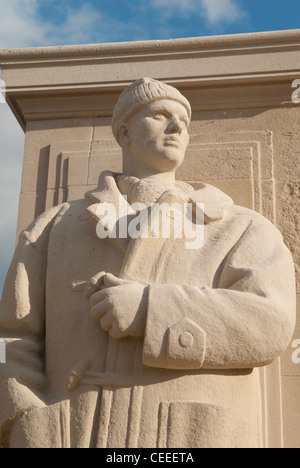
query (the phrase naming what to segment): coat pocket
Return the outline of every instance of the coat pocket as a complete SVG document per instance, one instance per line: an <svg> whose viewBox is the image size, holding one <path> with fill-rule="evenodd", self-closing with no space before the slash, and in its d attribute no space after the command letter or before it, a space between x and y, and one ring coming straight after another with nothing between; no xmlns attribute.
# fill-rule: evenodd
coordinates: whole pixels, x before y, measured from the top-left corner
<svg viewBox="0 0 300 468"><path fill-rule="evenodd" d="M160 424L158 440L158 448L227 448L232 446L232 428L230 420L230 413L228 409L220 406L195 402L170 402L160 404L160 414L159 418Z"/></svg>
<svg viewBox="0 0 300 468"><path fill-rule="evenodd" d="M31 410L19 417L15 423L11 434L10 443L10 448L70 448L70 405L68 400L57 404Z"/></svg>

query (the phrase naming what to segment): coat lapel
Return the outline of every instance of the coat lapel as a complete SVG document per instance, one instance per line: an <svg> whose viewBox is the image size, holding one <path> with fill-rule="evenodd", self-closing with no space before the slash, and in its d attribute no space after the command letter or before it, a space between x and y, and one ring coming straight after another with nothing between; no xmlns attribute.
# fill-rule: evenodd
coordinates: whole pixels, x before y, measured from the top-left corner
<svg viewBox="0 0 300 468"><path fill-rule="evenodd" d="M114 174L108 170L100 174L98 190L88 192L85 197L90 204L87 209L87 214L96 227L101 218L98 213L99 204L104 203L110 204L115 208L117 216L116 222L119 223L120 219L120 213L127 213L129 209L129 204L121 194L117 186L115 178L118 174ZM122 238L118 237L114 238L109 236L108 240L113 243L117 250L125 254L126 252L129 240L128 238ZM127 224L130 220L130 216L127 221ZM121 209L120 208L120 203L122 204Z"/></svg>
<svg viewBox="0 0 300 468"><path fill-rule="evenodd" d="M126 279L139 282L143 284L148 284L157 282L157 265L162 263L172 239L165 239L161 237L155 238L151 238L150 233L151 217L150 207L144 223L141 227L141 231L148 229L149 237L145 238L130 239L129 235L126 239L118 238L109 238L116 248L124 254L124 260L119 277ZM110 203L115 207L117 215L117 224L120 220L119 215L119 206L120 200L123 205L121 212L130 211L129 204L122 196L118 188L115 178L118 174L114 174L108 171L104 171L100 176L98 190L86 193L86 197L91 203L87 209L87 214L96 226L100 219L97 211L100 203ZM200 190L194 191L187 195L186 201L192 204L194 212L198 203L204 204L204 224L208 224L222 220L229 205L233 204L232 200L225 194L214 187L203 183ZM174 198L174 192L165 192L157 202L160 203L172 203L177 200ZM127 217L127 226L135 216L129 214Z"/></svg>

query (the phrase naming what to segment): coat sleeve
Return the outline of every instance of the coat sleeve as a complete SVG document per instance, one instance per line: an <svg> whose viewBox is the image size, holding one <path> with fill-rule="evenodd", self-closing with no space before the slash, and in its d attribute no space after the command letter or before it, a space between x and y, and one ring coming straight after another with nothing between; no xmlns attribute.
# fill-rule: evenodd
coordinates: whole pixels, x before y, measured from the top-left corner
<svg viewBox="0 0 300 468"><path fill-rule="evenodd" d="M252 368L269 364L285 350L289 344L295 327L296 309L295 273L291 254L283 242L282 237L278 230L266 220L259 223L251 222L241 238L226 256L220 268L218 287L212 288L165 284L149 286L148 314L143 353L143 361L146 366L174 369L217 369Z"/></svg>
<svg viewBox="0 0 300 468"><path fill-rule="evenodd" d="M9 436L14 420L20 415L35 407L43 407L44 377L43 371L44 361L44 338L45 334L44 325L45 286L47 259L48 241L52 225L59 212L63 210L62 206L54 208L41 216L26 230L21 235L6 279L0 304L0 339L6 343L6 364L0 364L0 446L4 447L8 445Z"/></svg>

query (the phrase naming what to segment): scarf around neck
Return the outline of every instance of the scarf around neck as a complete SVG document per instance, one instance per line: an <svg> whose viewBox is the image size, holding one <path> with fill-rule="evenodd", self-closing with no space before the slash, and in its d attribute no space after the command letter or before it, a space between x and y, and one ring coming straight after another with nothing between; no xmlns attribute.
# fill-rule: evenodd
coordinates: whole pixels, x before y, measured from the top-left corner
<svg viewBox="0 0 300 468"><path fill-rule="evenodd" d="M181 181L170 182L160 181L148 178L144 179L139 179L135 177L122 174L116 177L117 186L122 195L126 195L128 203L131 205L136 202L139 202L149 206L158 200L165 191L174 190L181 192L183 194L187 194L193 191L193 187L186 183Z"/></svg>

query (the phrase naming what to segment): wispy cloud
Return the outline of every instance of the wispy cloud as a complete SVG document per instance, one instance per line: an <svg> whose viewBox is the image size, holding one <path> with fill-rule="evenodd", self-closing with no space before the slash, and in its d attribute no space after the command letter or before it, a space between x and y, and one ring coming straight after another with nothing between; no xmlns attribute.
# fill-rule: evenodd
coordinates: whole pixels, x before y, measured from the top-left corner
<svg viewBox="0 0 300 468"><path fill-rule="evenodd" d="M5 0L0 5L0 48L9 48L32 47L56 45L110 42L126 40L131 35L131 41L139 38L143 30L143 26L130 21L117 19L112 13L96 2L82 2L78 3L64 0Z"/></svg>
<svg viewBox="0 0 300 468"><path fill-rule="evenodd" d="M196 15L204 19L209 24L213 26L221 25L221 23L233 23L242 21L248 16L246 11L239 5L238 0L150 0L149 3L152 7L170 16L183 16L187 17L192 15Z"/></svg>
<svg viewBox="0 0 300 468"><path fill-rule="evenodd" d="M127 40L148 39L165 31L175 31L171 19L193 20L197 18L209 27L214 28L241 22L248 17L247 12L243 9L238 0L147 0L137 0L126 9L127 16L123 17L105 2L90 0L86 2L63 0L0 0L0 48L11 48L54 45L109 42ZM147 18L152 18L151 27L147 22Z"/></svg>
<svg viewBox="0 0 300 468"><path fill-rule="evenodd" d="M240 7L237 1L233 0L203 0L201 1L205 17L210 24L216 24L221 22L230 23L238 22L245 19L248 15L247 12Z"/></svg>
<svg viewBox="0 0 300 468"><path fill-rule="evenodd" d="M0 30L0 48L8 48L34 46L44 41L47 35L47 24L43 24L37 17L38 5L38 0L10 0L10 1L1 1Z"/></svg>
<svg viewBox="0 0 300 468"><path fill-rule="evenodd" d="M61 43L81 43L91 39L99 37L101 40L100 30L105 21L104 15L100 12L94 9L89 3L77 9L69 8L67 9L65 18L63 22L59 27L52 25L49 37L53 38L53 33L55 29L57 40Z"/></svg>
<svg viewBox="0 0 300 468"><path fill-rule="evenodd" d="M156 9L161 10L170 14L171 15L176 14L174 15L188 14L188 15L192 12L197 11L202 0L150 0L148 5L149 5Z"/></svg>
<svg viewBox="0 0 300 468"><path fill-rule="evenodd" d="M67 5L64 10L58 9L58 18L52 17L47 20L41 11L44 1L32 0L10 0L1 4L0 29L0 48L28 47L80 43L84 40L88 42L95 36L103 20L102 14L96 10L88 3L78 8L73 8ZM48 1L49 7L58 8L56 2Z"/></svg>

